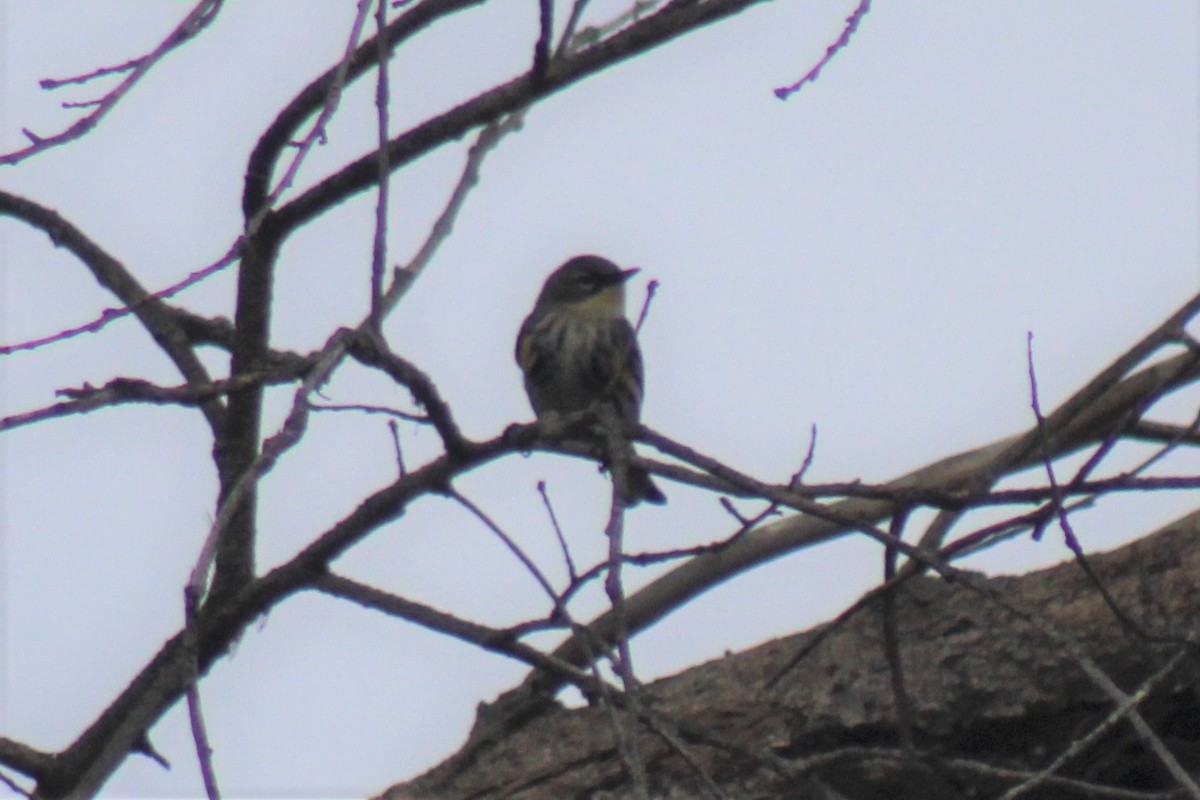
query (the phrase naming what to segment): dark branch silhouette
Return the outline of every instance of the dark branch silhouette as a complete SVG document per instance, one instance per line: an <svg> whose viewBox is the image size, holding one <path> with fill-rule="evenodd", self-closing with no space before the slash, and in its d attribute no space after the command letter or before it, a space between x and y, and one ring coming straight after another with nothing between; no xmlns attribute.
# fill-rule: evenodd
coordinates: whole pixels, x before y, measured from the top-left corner
<svg viewBox="0 0 1200 800"><path fill-rule="evenodd" d="M521 662L530 670L522 682L484 707L463 750L424 777L393 790L396 797L563 797L612 790L615 796L776 796L783 790L820 796L958 797L966 787L982 796L1195 797L1196 737L1172 710L1198 714L1188 673L1196 658L1196 514L1115 554L1086 553L1071 515L1107 495L1200 489L1200 476L1150 474L1168 453L1200 444L1197 428L1151 419L1161 401L1200 381L1200 349L1185 329L1200 313L1198 295L1048 413L1041 408L1030 350L1031 426L1009 437L945 458L885 483L804 483L816 449L815 427L804 459L791 475L757 476L644 426L634 434L663 458L638 457L611 424L599 443L572 440L572 425L514 424L476 439L438 386L438 365L420 364L386 338L383 326L449 236L487 157L545 99L641 54L743 11L764 0L639 0L613 21L581 29L587 0L573 1L556 43L555 4L540 0L529 17L529 68L392 136L387 68L396 51L436 24L482 5L484 0L437 0L392 4L377 0L374 37L363 38L372 3L360 3L339 57L281 108L256 141L243 174L240 230L229 233L219 257L163 290L146 289L139 268L108 252L78 226L35 200L0 191L0 214L46 234L120 304L81 326L48 320L50 334L0 348L0 357L70 341L128 315L136 319L182 377L176 386L128 374L57 389L57 400L0 419L0 431L52 424L57 418L142 404L202 413L210 431L219 485L211 525L184 588L184 622L83 731L55 754L0 736L1 781L16 791L31 781L37 798L94 796L131 753L165 762L149 738L154 724L177 703L187 701L206 792L218 797L218 776L201 704L204 678L254 622L301 592L319 592ZM884 569L877 586L823 627L646 687L635 670L631 639L707 591L777 558L848 536L865 536L878 547ZM632 551L625 542L622 494L614 488L603 556L589 563L572 551L543 481L538 487L565 569L539 564L482 504L467 495L468 474L535 450L605 464L616 486L632 466L705 491L728 512L724 532L689 546ZM501 629L334 573L337 558L430 497L454 500L495 537L539 592L540 611ZM421 460L403 452L393 426L397 475L357 500L281 565L258 569L258 488L307 436L312 411L379 412L429 428L437 451ZM365 317L328 330L314 353L290 352L272 337L274 299L287 275L278 258L287 241L341 204L366 191L377 191L372 261L346 283L370 303ZM429 236L388 274L390 176L467 134L475 137ZM293 179L357 80L376 78L375 145L293 191ZM47 86L126 76L71 129L6 157L10 164L86 133L157 61L211 24L222 3L206 0L152 53ZM963 558L1021 535L1056 532L1069 544L1074 562L1023 578L986 580L960 566ZM371 403L316 403L313 396L349 362L390 380L417 413ZM229 316L203 317L173 300L184 289L232 267L237 287ZM795 92L847 46L871 6L863 0L819 62L781 97ZM264 423L264 391L290 391L290 402L273 432ZM603 588L609 609L581 622L580 595ZM1134 466L1117 468L1114 455L1130 441L1155 447ZM229 356L229 374L214 376L199 355L203 346ZM672 568L632 592L631 570L665 563ZM578 689L591 706L567 712L555 698L567 685ZM1039 468L1034 485L1004 486L1003 480ZM533 644L548 631L565 637L554 649ZM914 534L914 513L931 510L934 521ZM656 284L652 283L636 327L641 328Z"/></svg>

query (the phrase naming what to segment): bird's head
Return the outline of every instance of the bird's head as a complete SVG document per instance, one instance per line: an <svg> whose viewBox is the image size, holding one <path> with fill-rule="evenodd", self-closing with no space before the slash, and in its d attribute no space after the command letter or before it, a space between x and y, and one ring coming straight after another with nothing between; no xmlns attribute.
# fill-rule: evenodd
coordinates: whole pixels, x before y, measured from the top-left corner
<svg viewBox="0 0 1200 800"><path fill-rule="evenodd" d="M570 259L547 278L538 299L538 306L570 304L578 310L606 317L623 315L625 310L625 282L640 271L636 268L623 270L607 259L593 255L582 255Z"/></svg>

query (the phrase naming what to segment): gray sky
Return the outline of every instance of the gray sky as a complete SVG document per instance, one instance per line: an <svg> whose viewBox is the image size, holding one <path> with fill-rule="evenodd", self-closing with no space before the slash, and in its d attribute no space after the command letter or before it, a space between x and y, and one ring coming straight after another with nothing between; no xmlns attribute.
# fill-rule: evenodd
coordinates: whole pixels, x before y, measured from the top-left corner
<svg viewBox="0 0 1200 800"><path fill-rule="evenodd" d="M1049 409L1198 290L1197 9L1193 2L909 3L879 3L817 82L782 103L770 91L803 75L837 36L854 2L772 2L588 80L536 107L487 163L450 239L386 327L394 347L431 373L469 436L487 437L531 416L511 354L513 336L546 274L571 254L593 251L642 270L630 307L640 308L646 278L661 282L641 338L647 365L646 424L765 480L781 481L801 464L813 424L820 430L809 481L886 480L937 458L1025 429L1032 421L1025 361L1026 332L1033 331L1042 407ZM40 748L62 748L86 726L181 623L181 588L214 512L215 483L205 426L191 410L129 407L20 429L0 437L2 611L0 733ZM86 139L0 172L0 186L57 209L157 289L220 257L240 230L239 199L246 156L274 113L343 49L354 3L260 1L229 4L211 29L166 60ZM359 796L431 766L462 743L477 704L521 679L520 665L328 598L299 595L253 628L202 685L217 768L228 796ZM647 679L826 620L879 579L878 548L854 539L777 561L711 592L635 640L636 667ZM1 2L0 149L23 146L22 126L46 136L74 119L57 102L95 97L92 86L45 95L36 80L83 73L145 52L179 21L185 3ZM505 625L546 611L543 595L492 535L448 501L425 501L338 561L338 571L488 624ZM261 568L280 563L394 476L391 440L380 417L324 414L263 485ZM526 69L535 32L535 3L498 0L439 25L397 55L393 75L395 132ZM279 266L274 326L276 346L308 351L366 311L374 196L360 195L288 241ZM591 465L541 454L491 465L458 482L558 579L564 574L534 483L545 478L578 562L603 558L607 487ZM0 219L4 344L82 323L115 303L74 260L22 225ZM56 389L123 375L180 380L134 321L0 362L2 414L49 405ZM394 176L389 263L410 258L457 178L467 143L455 143ZM631 550L707 543L737 527L712 495L663 482L670 505L633 511L626 520ZM173 770L131 757L109 785L110 796L192 796L200 790L184 713L177 707L151 733ZM1110 548L1196 505L1182 497L1112 501L1076 523L1090 549ZM325 146L304 165L301 187L368 150L375 135L370 81L349 91ZM1039 544L1021 539L970 563L977 569L1015 571L1064 559L1062 543L1050 535ZM395 387L350 365L326 389L331 402L406 403ZM232 271L186 292L176 300L207 315L231 313ZM410 465L437 451L436 436L409 426L401 434ZM276 429L291 392L275 392L266 430ZM625 6L596 0L589 18L608 19ZM606 606L593 592L576 609L585 619ZM1181 422L1194 414L1195 397L1170 409ZM635 587L659 572L628 575Z"/></svg>

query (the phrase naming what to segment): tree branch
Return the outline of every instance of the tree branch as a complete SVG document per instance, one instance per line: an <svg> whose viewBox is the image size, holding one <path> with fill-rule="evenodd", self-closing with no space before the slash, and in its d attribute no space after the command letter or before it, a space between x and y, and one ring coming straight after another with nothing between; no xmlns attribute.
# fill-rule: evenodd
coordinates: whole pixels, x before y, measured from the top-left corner
<svg viewBox="0 0 1200 800"><path fill-rule="evenodd" d="M636 634L698 595L739 574L781 556L875 524L894 514L898 504L888 499L855 498L819 507L801 493L757 481L643 427L641 439L673 456L702 467L728 483L754 495L778 500L806 512L750 531L725 548L697 556L626 598L625 615L630 636ZM1200 354L1187 352L1139 371L1118 383L1104 382L1099 394L1092 393L1090 403L1074 414L1063 413L1074 408L1074 398L1047 418L1053 456L1061 457L1103 436L1115 419L1119 421L1130 408L1138 407L1148 398L1200 379ZM939 461L894 480L886 486L900 493L912 489L949 493L978 484L982 476L995 476L1041 463L1041 455L1025 445L1030 434L1023 433ZM585 656L583 643L573 636L556 649L554 655L570 663L580 664ZM587 626L594 634L611 642L618 624L611 610ZM525 682L543 683L534 673ZM1127 369L1125 356L1117 361Z"/></svg>
<svg viewBox="0 0 1200 800"><path fill-rule="evenodd" d="M394 171L441 145L459 138L471 129L504 115L523 109L593 74L695 30L769 0L707 0L703 2L671 4L605 40L569 56L554 60L543 76L537 80L527 73L481 94L451 110L432 118L390 141L387 158ZM284 235L350 197L371 187L376 179L376 156L373 150L321 181L275 212L280 233ZM433 4L439 8L451 4L447 1ZM427 4L422 4L409 13L414 13Z"/></svg>
<svg viewBox="0 0 1200 800"><path fill-rule="evenodd" d="M11 193L0 191L0 214L17 218L46 233L56 246L64 247L86 266L100 285L112 293L127 306L188 382L194 385L210 384L212 379L197 356L178 316L168 305L145 289L123 264L90 239L78 228L53 210ZM225 409L221 403L213 399L200 405L215 435L220 435L225 421Z"/></svg>
<svg viewBox="0 0 1200 800"><path fill-rule="evenodd" d="M292 141L303 122L321 109L334 85L351 83L378 64L378 50L375 38L361 44L342 63L328 70L307 86L282 110L260 138L248 161L243 196L243 214L247 220L254 218L267 203L270 180L280 156ZM424 0L388 25L385 37L387 48L393 49L441 18L481 3L486 0Z"/></svg>
<svg viewBox="0 0 1200 800"><path fill-rule="evenodd" d="M104 116L166 55L191 39L210 24L219 12L225 0L201 0L183 21L150 53L117 68L106 68L74 80L42 82L43 88L56 88L67 83L93 79L101 75L121 71L129 71L125 79L115 88L94 104L95 110L78 120L62 132L48 137L37 136L26 130L27 137L31 140L31 144L23 149L0 155L0 165L13 165L42 151L81 138L97 125Z"/></svg>

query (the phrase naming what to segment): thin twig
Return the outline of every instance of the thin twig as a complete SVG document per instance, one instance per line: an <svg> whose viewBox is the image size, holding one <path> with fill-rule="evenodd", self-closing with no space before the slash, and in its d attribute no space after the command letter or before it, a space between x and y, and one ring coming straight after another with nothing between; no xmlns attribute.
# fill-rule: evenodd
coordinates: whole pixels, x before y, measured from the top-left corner
<svg viewBox="0 0 1200 800"><path fill-rule="evenodd" d="M604 584L616 621L613 640L618 652L614 667L622 682L630 708L633 712L628 729L615 717L613 723L620 752L633 786L634 795L641 800L649 800L649 784L639 742L636 715L640 707L639 684L635 678L628 629L624 622L624 591L622 581L622 570L624 551L624 511L630 499L625 496L628 483L628 444L624 440L624 434L614 412L607 407L603 407L600 417L600 426L604 433L612 482L610 516L604 532L608 540L608 568Z"/></svg>
<svg viewBox="0 0 1200 800"><path fill-rule="evenodd" d="M481 165L486 157L508 133L520 130L523 119L523 114L518 112L485 126L468 152L467 159L460 177L445 206L419 250L407 264L394 270L392 282L384 296L384 308L390 311L424 270L442 244L452 232L455 221L470 191L479 183Z"/></svg>
<svg viewBox="0 0 1200 800"><path fill-rule="evenodd" d="M540 479L537 483L537 489L548 515L561 550L568 573L570 584L574 585L578 580L575 564L548 494L546 482Z"/></svg>
<svg viewBox="0 0 1200 800"><path fill-rule="evenodd" d="M860 0L859 4L854 11L846 20L846 24L839 38L832 44L828 46L824 55L804 76L794 83L788 86L776 88L773 93L781 100L786 100L792 95L797 92L808 82L815 82L823 68L829 63L836 54L847 46L862 20L870 10L871 0Z"/></svg>
<svg viewBox="0 0 1200 800"><path fill-rule="evenodd" d="M1145 700L1154 689L1171 674L1184 658L1193 652L1188 648L1180 648L1160 669L1144 681L1136 691L1129 695L1126 701L1115 707L1108 716L1084 736L1076 739L1047 766L1008 790L999 800L1013 800L1043 784L1072 760L1110 731L1138 705Z"/></svg>
<svg viewBox="0 0 1200 800"><path fill-rule="evenodd" d="M341 328L332 335L315 359L312 367L294 394L291 409L278 431L264 442L259 453L225 496L203 544L187 584L196 597L203 596L208 574L216 555L220 538L244 500L263 476L272 469L279 459L299 441L307 427L310 410L309 397L326 382L345 356L353 333Z"/></svg>
<svg viewBox="0 0 1200 800"><path fill-rule="evenodd" d="M197 681L193 680L186 692L188 715L203 783L208 800L220 800L221 795L212 761L213 751L208 738L201 708Z"/></svg>
<svg viewBox="0 0 1200 800"><path fill-rule="evenodd" d="M761 528L721 551L719 559L700 556L669 571L628 598L625 615L631 632L641 630L711 587L767 561L845 535L864 522L887 518L894 512L899 498L930 491L931 496L958 497L963 501L973 496L968 488L982 475L1001 475L1041 463L1040 458L1032 459L1026 432L936 462L892 481L890 492L849 499L827 507L809 502L807 492L769 486L641 425L637 438L680 460L709 472L723 491L741 492L770 499L795 498L794 508L808 513ZM1160 396L1200 379L1200 358L1187 352L1125 375L1167 338L1164 333L1200 309L1200 295L1191 299L1162 326L1103 371L1101 381L1092 381L1046 419L1058 455L1065 455L1105 432L1113 419L1148 396ZM611 611L590 624L604 635L609 635L616 623ZM578 643L569 639L554 652L571 661L579 657ZM1087 390L1089 402L1077 404L1075 397ZM1118 378L1110 382L1106 376L1115 372Z"/></svg>
<svg viewBox="0 0 1200 800"><path fill-rule="evenodd" d="M659 283L655 278L647 282L646 295L641 308L637 322L634 329L635 336L639 334L647 317L651 303L659 287Z"/></svg>
<svg viewBox="0 0 1200 800"><path fill-rule="evenodd" d="M392 439L399 478L405 478L408 474L399 437L399 427L396 420L388 420L388 426Z"/></svg>
<svg viewBox="0 0 1200 800"><path fill-rule="evenodd" d="M446 496L454 500L464 507L500 539L505 546L522 564L541 587L550 599L555 608L561 607L561 598L548 579L536 564L506 532L485 512L478 506L452 487L448 487L445 492Z"/></svg>
<svg viewBox="0 0 1200 800"><path fill-rule="evenodd" d="M1153 453L1133 468L1124 472L1122 476L1138 475L1181 446L1198 441L1197 433L1200 429L1200 414L1198 414L1188 426L1164 425L1142 422L1139 415L1126 431L1126 435L1130 438L1160 441L1164 445L1159 450ZM1147 434L1151 430L1165 437L1160 439L1152 439Z"/></svg>
<svg viewBox="0 0 1200 800"><path fill-rule="evenodd" d="M1052 495L1049 503L1063 533L1064 541L1075 557L1076 561L1100 594L1105 603L1124 627L1139 638L1146 639L1151 637L1141 625L1130 617L1112 595L1089 561L1073 528L1064 502L1063 493L1058 484L1049 452L1043 454L1044 465ZM1039 430L1044 431L1046 421L1041 411L1032 345L1033 333L1027 333L1027 365L1030 383L1031 405ZM1111 451L1115 437L1110 435L1080 469L1072 483L1085 480L1087 474L1097 466L1103 455ZM1153 458L1145 463L1152 463Z"/></svg>
<svg viewBox="0 0 1200 800"><path fill-rule="evenodd" d="M48 419L87 413L98 409L130 404L197 406L210 399L252 386L284 383L294 381L302 372L293 368L243 374L238 378L222 380L204 384L184 384L165 388L141 379L115 378L98 388L87 384L78 388L62 389L55 393L72 399L34 410L0 418L0 431L10 430Z"/></svg>
<svg viewBox="0 0 1200 800"><path fill-rule="evenodd" d="M422 424L430 424L429 416L405 411L385 406L370 404L325 404L309 403L310 407L313 411L346 412L354 411L369 414L383 414L400 420Z"/></svg>
<svg viewBox="0 0 1200 800"><path fill-rule="evenodd" d="M130 60L118 65L97 68L87 73L62 79L42 79L38 82L41 89L52 90L69 85L87 83L104 76L128 72L138 67L145 59L145 55Z"/></svg>
<svg viewBox="0 0 1200 800"><path fill-rule="evenodd" d="M376 108L378 182L371 270L370 301L370 326L377 334L381 334L383 281L387 250L387 227L389 196L390 166L387 147L389 139L389 86L388 65L390 54L385 35L387 24L387 0L377 0L375 18L377 31L375 36L378 62L375 100Z"/></svg>
<svg viewBox="0 0 1200 800"><path fill-rule="evenodd" d="M544 653L536 648L521 642L507 630L496 629L468 621L426 605L391 594L333 573L327 573L313 581L312 587L329 595L339 597L485 649L523 662L530 666L558 676L585 691L596 689L588 673Z"/></svg>
<svg viewBox="0 0 1200 800"><path fill-rule="evenodd" d="M359 363L379 369L395 381L409 390L415 400L426 412L425 419L439 434L447 451L453 452L465 446L465 439L453 417L450 407L441 396L431 378L414 364L392 352L383 339L371 332L368 318L361 323L357 331L349 336L346 343L350 353Z"/></svg>
<svg viewBox="0 0 1200 800"><path fill-rule="evenodd" d="M59 133L45 137L23 130L30 143L26 148L0 155L0 165L14 165L45 150L79 139L99 124L101 120L162 58L188 41L209 25L219 12L225 0L201 0L153 51L120 67L103 68L88 75L62 81L42 81L43 88L51 88L71 82L82 82L98 76L115 72L128 72L127 77L102 98L94 103L95 110L81 118Z"/></svg>
<svg viewBox="0 0 1200 800"><path fill-rule="evenodd" d="M814 422L810 427L810 434L809 441L804 458L800 467L792 476L789 486L794 490L798 490L803 484L803 479L812 465L815 459L815 448L817 443L818 433L817 425Z"/></svg>
<svg viewBox="0 0 1200 800"><path fill-rule="evenodd" d="M585 626L573 625L573 638L580 646L600 682L601 692L598 698L609 717L618 752L633 786L634 795L641 800L649 800L649 788L637 732L638 683L633 673L633 663L628 637L622 624L624 595L621 580L624 511L629 502L625 494L627 484L630 450L623 427L612 409L602 406L579 415L596 415L595 422L602 436L612 483L610 514L604 531L609 543L604 585L618 623L610 638L600 638ZM609 699L611 691L600 675L597 653L615 648L616 652L609 655L613 668L625 687L625 706L634 714L623 719ZM569 588L564 599L583 585L577 579ZM594 567L588 574L599 574Z"/></svg>
<svg viewBox="0 0 1200 800"><path fill-rule="evenodd" d="M575 33L579 21L590 0L574 0L564 31L555 50L555 58L560 57L567 53L572 46Z"/></svg>
<svg viewBox="0 0 1200 800"><path fill-rule="evenodd" d="M0 356L35 349L84 334L97 332L111 323L137 312L151 303L169 298L221 271L237 261L244 241L240 236L222 257L216 261L189 274L179 281L161 290L146 294L135 302L120 307L104 309L97 317L87 322L44 336L9 345L0 345Z"/></svg>
<svg viewBox="0 0 1200 800"><path fill-rule="evenodd" d="M1046 433L1046 420L1040 408L1037 380L1033 357L1033 334L1030 330L1026 336L1027 368L1031 398L1031 408L1035 416L1036 428L1043 438L1043 445L1041 454L1043 466L1052 495L1049 502L1053 508L1060 511L1060 519L1063 502L1063 498L1057 479L1050 454L1049 447L1044 438ZM1040 531L1035 531L1033 538L1036 541L1040 539ZM1069 527L1064 527L1064 533L1070 536Z"/></svg>
<svg viewBox="0 0 1200 800"><path fill-rule="evenodd" d="M280 179L261 205L256 209L246 225L247 235L253 235L279 199L293 183L302 164L315 145L326 142L326 130L340 103L351 60L361 36L370 7L370 0L359 0L356 14L342 58L327 89L323 106L312 126L302 140L295 144L296 152Z"/></svg>
<svg viewBox="0 0 1200 800"><path fill-rule="evenodd" d="M637 23L649 11L659 5L660 0L634 0L629 8L607 21L586 27L573 36L567 44L567 52L574 53L584 48L589 48L597 45L630 23Z"/></svg>
<svg viewBox="0 0 1200 800"><path fill-rule="evenodd" d="M184 610L185 614L184 647L187 656L190 675L185 693L190 726L197 759L208 800L219 800L220 794L212 758L213 754L203 717L198 688L201 671L199 667L199 647L197 637L197 617L201 596L195 585L189 583L184 592Z"/></svg>

